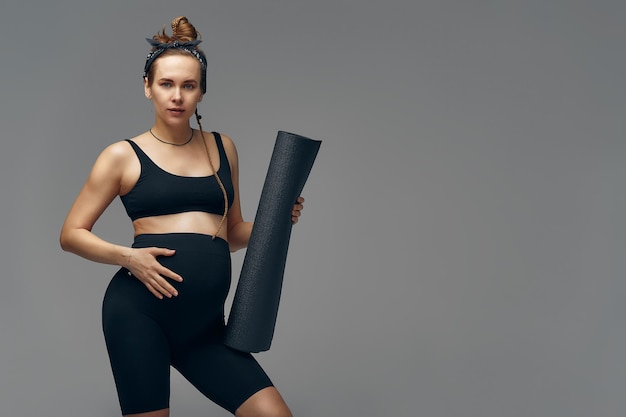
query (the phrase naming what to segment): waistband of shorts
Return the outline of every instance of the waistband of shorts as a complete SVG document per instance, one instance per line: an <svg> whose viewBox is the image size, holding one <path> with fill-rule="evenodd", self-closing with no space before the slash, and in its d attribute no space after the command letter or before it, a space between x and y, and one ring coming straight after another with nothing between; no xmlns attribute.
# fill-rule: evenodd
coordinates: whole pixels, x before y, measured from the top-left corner
<svg viewBox="0 0 626 417"><path fill-rule="evenodd" d="M181 232L183 233L148 233L136 235L132 245L133 248L151 247L163 247L173 249L194 249L199 250L211 248L229 251L229 245L227 241L222 238L206 234Z"/></svg>

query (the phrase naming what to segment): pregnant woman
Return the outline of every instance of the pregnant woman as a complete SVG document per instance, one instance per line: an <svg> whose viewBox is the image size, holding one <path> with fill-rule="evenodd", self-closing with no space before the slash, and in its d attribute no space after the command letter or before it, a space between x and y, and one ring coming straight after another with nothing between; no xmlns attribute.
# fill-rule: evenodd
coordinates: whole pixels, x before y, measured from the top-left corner
<svg viewBox="0 0 626 417"><path fill-rule="evenodd" d="M174 367L207 397L238 417L290 417L291 412L270 379L251 354L233 350L222 343L224 331L224 305L231 281L231 252L247 246L253 224L242 219L238 187L238 157L233 141L226 135L203 131L196 107L206 91L207 56L198 48L198 33L186 17L173 19L171 37L161 31L149 40L151 47L144 69L144 94L154 105L155 119L151 128L136 137L110 144L98 157L88 178L67 215L60 238L62 248L92 261L121 266L107 288L103 303L102 318L107 348L123 416L169 417L170 366ZM117 195L121 199L134 227L134 242L130 248L105 241L94 234L91 228ZM293 224L298 221L304 200L299 196L291 213ZM195 114L199 130L190 127L190 119Z"/></svg>

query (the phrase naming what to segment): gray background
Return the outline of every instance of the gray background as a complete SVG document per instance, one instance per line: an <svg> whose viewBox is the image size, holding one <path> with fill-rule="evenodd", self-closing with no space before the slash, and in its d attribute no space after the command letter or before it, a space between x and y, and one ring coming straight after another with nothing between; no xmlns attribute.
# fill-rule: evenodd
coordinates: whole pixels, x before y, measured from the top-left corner
<svg viewBox="0 0 626 417"><path fill-rule="evenodd" d="M522 1L448 0L365 2L355 0L279 1L122 1L3 1L0 17L0 136L1 241L2 287L0 291L0 415L12 416L118 416L117 400L100 329L100 299L116 267L91 263L61 251L57 241L63 219L99 152L110 143L145 131L154 120L150 103L144 99L140 76L148 46L144 40L177 15L186 14L204 35L203 47L209 57L209 90L200 108L207 129L223 131L235 139L240 155L244 216L252 221L277 130L286 130L324 141L303 195L307 198L304 218L293 234L273 349L258 356L298 416L555 417L626 416L625 245L625 35L626 4L622 1L534 0ZM173 374L172 416L227 415ZM102 237L121 244L131 243L131 225L117 199L94 229ZM232 257L237 272L243 260L243 250Z"/></svg>

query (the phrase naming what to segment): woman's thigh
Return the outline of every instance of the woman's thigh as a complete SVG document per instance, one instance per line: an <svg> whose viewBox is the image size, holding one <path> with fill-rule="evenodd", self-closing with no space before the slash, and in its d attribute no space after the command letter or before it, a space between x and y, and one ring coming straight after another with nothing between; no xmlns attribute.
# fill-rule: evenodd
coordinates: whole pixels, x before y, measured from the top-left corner
<svg viewBox="0 0 626 417"><path fill-rule="evenodd" d="M273 386L272 382L265 372L251 354L237 351L226 346L220 342L212 341L185 349L175 350L172 357L173 366L192 384L209 399L234 414L237 409L249 398L256 393L265 388Z"/></svg>
<svg viewBox="0 0 626 417"><path fill-rule="evenodd" d="M121 408L124 415L141 413L163 409L169 407L170 381L170 350L168 342L159 325L149 317L139 313L120 316L109 315L104 323L106 343Z"/></svg>

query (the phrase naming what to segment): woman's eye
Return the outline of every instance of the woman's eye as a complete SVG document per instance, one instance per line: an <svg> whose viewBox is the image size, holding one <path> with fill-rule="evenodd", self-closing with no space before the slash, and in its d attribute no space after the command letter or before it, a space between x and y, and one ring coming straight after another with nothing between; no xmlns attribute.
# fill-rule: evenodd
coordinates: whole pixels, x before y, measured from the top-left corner
<svg viewBox="0 0 626 417"><path fill-rule="evenodd" d="M190 84L186 84L184 87L189 90L192 90L194 87L194 85Z"/></svg>
<svg viewBox="0 0 626 417"><path fill-rule="evenodd" d="M165 82L161 83L162 88L163 87L166 87L167 88L171 86L171 83Z"/></svg>

